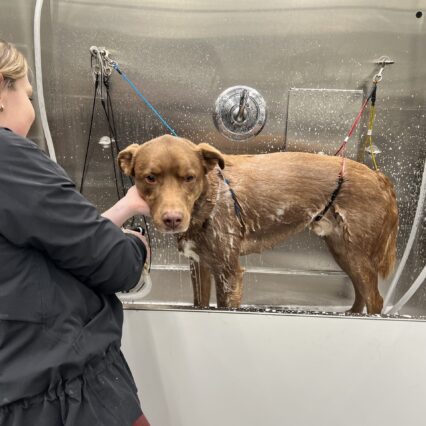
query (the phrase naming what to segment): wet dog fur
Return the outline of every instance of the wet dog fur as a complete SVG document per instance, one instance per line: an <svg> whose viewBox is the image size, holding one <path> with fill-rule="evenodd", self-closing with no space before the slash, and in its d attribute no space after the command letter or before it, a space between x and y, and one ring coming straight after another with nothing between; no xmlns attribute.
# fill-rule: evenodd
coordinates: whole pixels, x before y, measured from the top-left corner
<svg viewBox="0 0 426 426"><path fill-rule="evenodd" d="M202 143L197 145L186 139L165 135L140 145L132 144L118 154L118 164L126 175L133 176L139 192L148 203L155 226L162 232L176 234L180 251L191 259L191 276L194 293L194 305L200 307L209 307L211 282L215 283L218 307L239 307L241 303L244 271L238 257L269 249L284 241L289 236L308 228L324 239L335 260L351 279L355 292L355 300L350 311L356 313L362 312L365 306L370 314L381 313L383 301L378 288L378 276L386 277L392 270L395 262L398 212L394 187L386 176L352 160L346 159L343 183L334 202L321 220L314 220L323 211L336 187L342 158L330 156L295 152L284 152L256 155L226 155L208 144ZM234 191L241 210L241 218L236 214L234 201L230 189ZM229 182L229 186L221 177L219 169Z"/></svg>

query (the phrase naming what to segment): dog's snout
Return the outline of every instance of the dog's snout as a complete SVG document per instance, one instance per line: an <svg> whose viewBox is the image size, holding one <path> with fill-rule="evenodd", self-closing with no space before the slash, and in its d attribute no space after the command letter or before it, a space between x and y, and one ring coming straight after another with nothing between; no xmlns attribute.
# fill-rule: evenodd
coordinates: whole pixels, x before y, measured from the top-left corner
<svg viewBox="0 0 426 426"><path fill-rule="evenodd" d="M175 212L167 212L163 214L162 218L163 222L167 228L171 229L175 229L180 226L181 222L182 224L183 214L180 212L173 211Z"/></svg>

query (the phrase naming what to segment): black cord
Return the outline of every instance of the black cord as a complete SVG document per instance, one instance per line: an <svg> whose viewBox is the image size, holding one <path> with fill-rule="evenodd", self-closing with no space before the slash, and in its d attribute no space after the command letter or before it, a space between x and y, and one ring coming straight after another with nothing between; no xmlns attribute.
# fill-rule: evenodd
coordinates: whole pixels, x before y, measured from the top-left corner
<svg viewBox="0 0 426 426"><path fill-rule="evenodd" d="M101 67L100 72L95 72L95 88L91 116L89 133L87 143L80 188L81 193L83 190L89 164L88 163L90 147L90 143L94 120L94 114L97 97L99 96L108 126L108 130L111 143L111 159L112 159L117 197L119 199L126 194L127 190L123 177L123 174L119 168L117 161L118 154L121 150L118 141L117 134L117 130L112 102L110 94L109 75L104 75ZM150 252L150 259L148 271L151 270L152 259L151 240L148 223L145 216L142 215ZM127 177L131 186L135 185L133 179L129 176ZM134 227L135 217L132 218L130 227ZM93 71L93 56L91 59L91 68ZM120 194L119 181L121 185L121 192ZM104 95L106 95L106 102Z"/></svg>
<svg viewBox="0 0 426 426"><path fill-rule="evenodd" d="M107 107L109 114L109 118L108 122L114 136L113 140L115 147L116 151L116 155L113 159L114 167L118 167L117 163L116 158L118 158L118 154L121 150L120 146L119 146L117 133L114 113L113 109L112 102L109 90L109 86L107 86ZM119 174L121 186L123 193L123 197L126 191L126 188L123 177L123 174L119 168ZM132 178L128 177L131 185L133 185Z"/></svg>
<svg viewBox="0 0 426 426"><path fill-rule="evenodd" d="M371 95L371 105L374 106L375 106L376 99L377 87L377 83L374 83L373 90L372 88Z"/></svg>
<svg viewBox="0 0 426 426"><path fill-rule="evenodd" d="M101 103L103 110L105 114L108 125L108 129L110 141L111 159L114 173L115 185L117 195L117 199L118 201L121 197L118 181L117 170L116 171L115 159L114 146L113 141L115 138L112 127L111 126L108 108L106 106L105 101L102 97L101 102ZM122 192L124 195L124 185L122 188ZM107 97L108 95L108 90L107 92Z"/></svg>
<svg viewBox="0 0 426 426"><path fill-rule="evenodd" d="M89 132L87 142L84 162L83 166L83 170L80 185L80 193L82 193L88 166L88 156L90 144L90 142L93 126L94 117L94 113L97 96L97 92L99 84L99 77L100 76L96 75L95 84L94 96L93 100L91 116Z"/></svg>

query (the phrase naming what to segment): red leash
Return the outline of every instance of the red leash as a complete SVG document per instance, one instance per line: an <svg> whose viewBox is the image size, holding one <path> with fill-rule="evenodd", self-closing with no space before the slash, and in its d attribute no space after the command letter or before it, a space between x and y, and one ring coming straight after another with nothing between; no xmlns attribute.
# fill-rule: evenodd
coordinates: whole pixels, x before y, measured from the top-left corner
<svg viewBox="0 0 426 426"><path fill-rule="evenodd" d="M363 113L367 106L371 98L372 102L372 105L374 105L376 98L377 84L382 78L382 74L385 64L385 60L383 60L382 67L379 73L374 76L373 82L373 86L369 94L363 103L361 108L354 121L344 141L334 155L340 155L342 159L341 167L338 176L337 186L332 194L329 201L321 213L317 215L313 220L318 221L322 219L332 205L338 194L340 190L341 186L344 181L345 165L345 153L347 144L354 131L359 123ZM388 63L394 63L389 60Z"/></svg>
<svg viewBox="0 0 426 426"><path fill-rule="evenodd" d="M334 155L336 156L339 155L342 157L342 163L341 168L339 174L339 179L343 179L345 164L345 157L346 147L349 140L357 126L358 125L364 111L367 106L371 98L375 100L376 96L377 86L377 82L380 81L376 77L373 81L373 86L369 94L364 102L349 131L344 141Z"/></svg>
<svg viewBox="0 0 426 426"><path fill-rule="evenodd" d="M365 109L372 95L371 93L370 95L364 102L357 116L348 133L344 141L334 155L339 155L342 151L342 155L344 155L345 149L350 137L351 137L360 120Z"/></svg>

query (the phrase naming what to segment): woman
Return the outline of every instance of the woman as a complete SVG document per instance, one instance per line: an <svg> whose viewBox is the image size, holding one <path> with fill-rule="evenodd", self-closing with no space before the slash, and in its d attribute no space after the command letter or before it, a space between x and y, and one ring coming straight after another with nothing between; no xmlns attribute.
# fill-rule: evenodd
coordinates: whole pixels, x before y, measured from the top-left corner
<svg viewBox="0 0 426 426"><path fill-rule="evenodd" d="M31 103L32 89L27 77L27 62L21 53L11 44L0 40L0 426L42 426L149 425L142 414L135 384L126 362L120 351L123 315L122 306L114 293L135 287L140 277L147 254L146 241L138 232L123 233L119 228L132 215L149 213L147 206L133 186L127 195L101 216L94 207L78 192L64 170L50 159L33 143L25 138L35 118L34 108Z"/></svg>

